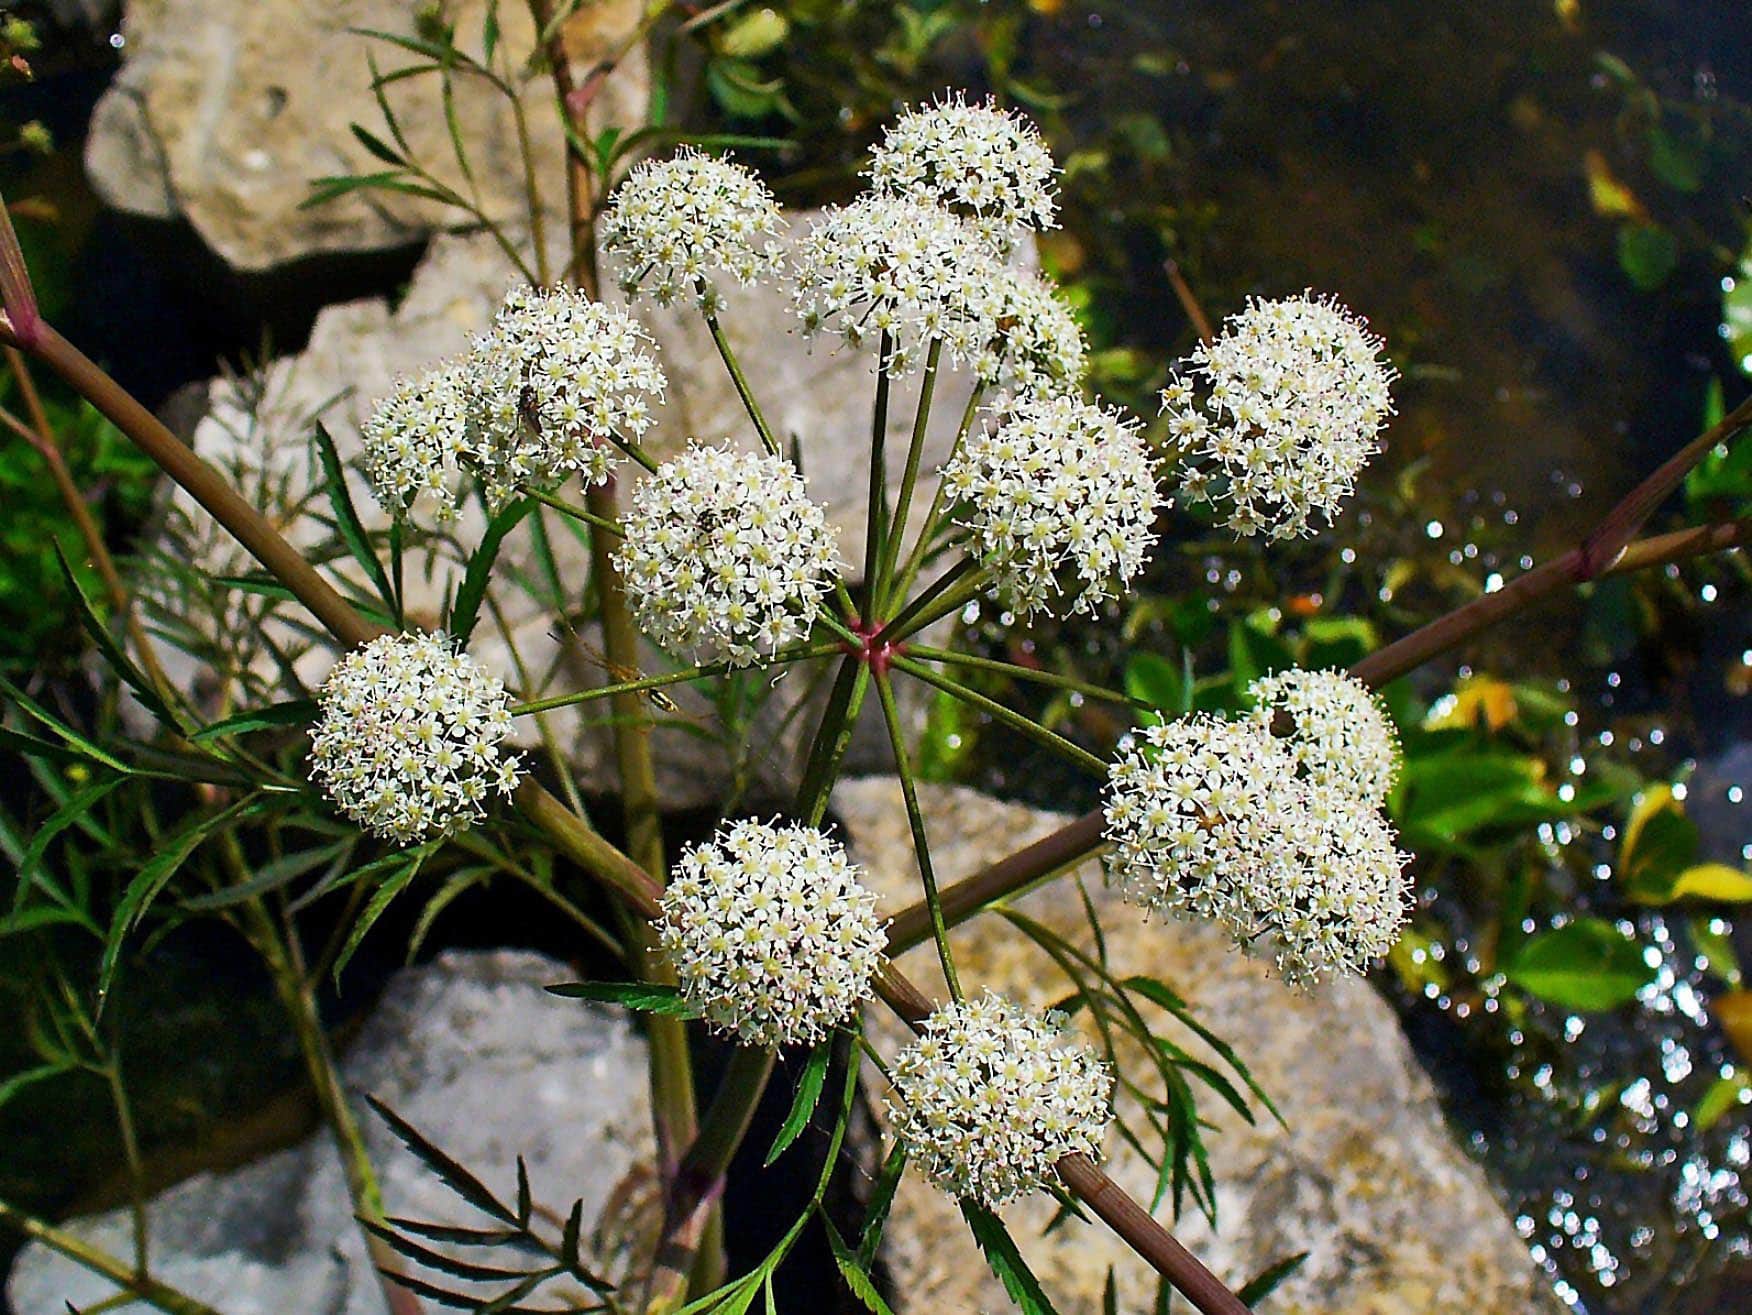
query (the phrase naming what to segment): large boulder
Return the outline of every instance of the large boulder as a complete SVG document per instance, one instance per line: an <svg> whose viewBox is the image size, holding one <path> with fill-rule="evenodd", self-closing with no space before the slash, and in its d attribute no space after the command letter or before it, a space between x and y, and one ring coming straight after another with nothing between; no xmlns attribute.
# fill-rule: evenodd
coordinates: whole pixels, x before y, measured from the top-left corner
<svg viewBox="0 0 1752 1315"><path fill-rule="evenodd" d="M1269 1300L1273 1315L1449 1315L1556 1310L1521 1242L1482 1174L1450 1137L1432 1090L1388 1006L1362 980L1341 980L1311 994L1293 993L1209 926L1145 920L1106 891L1095 862L1078 868L1100 919L1113 975L1153 975L1184 996L1215 1033L1231 1041L1282 1112L1284 1127L1264 1113L1250 1126L1213 1095L1201 1101L1219 1206L1217 1229L1190 1208L1172 1228L1184 1245L1233 1286L1304 1250L1308 1260ZM898 1311L926 1312L1010 1309L948 1198L910 1174L898 1194L886 1240ZM1098 1313L1110 1270L1124 1311L1153 1311L1154 1275L1118 1238L1097 1224L1068 1223L1046 1235L1056 1203L1036 1196L1003 1212L1012 1233L1060 1311ZM948 879L978 868L1064 823L1063 816L996 801L968 789L926 786L920 792L936 870ZM873 777L841 784L832 800L860 863L892 913L919 896L909 826L897 782ZM968 990L988 985L1037 1006L1062 997L1069 988L1047 957L1001 920L987 916L953 932L957 966ZM1069 875L1019 901L1029 915L1086 948L1091 935ZM1108 1172L1135 1196L1149 1202L1157 1175L1141 1156L1110 1134ZM904 955L901 966L930 993L945 998L930 945ZM891 1050L906 1040L900 1026L878 1009L879 1046ZM1181 1028L1172 1037L1204 1060L1222 1062Z"/></svg>
<svg viewBox="0 0 1752 1315"><path fill-rule="evenodd" d="M514 1198L517 1155L525 1157L535 1198L547 1218L583 1200L589 1258L612 1277L643 1264L659 1211L648 1104L645 1043L621 1013L548 996L541 988L571 976L563 965L526 952L448 952L433 963L398 975L341 1065L346 1086L355 1097L374 1094L497 1192ZM385 1299L353 1220L340 1161L325 1130L302 1143L230 1172L198 1175L159 1195L149 1205L152 1270L161 1281L235 1315L385 1315ZM478 1228L486 1221L446 1189L363 1105L358 1110L390 1214ZM110 1284L35 1242L21 1251L6 1286L14 1315L58 1315L95 1308L114 1292ZM133 1255L129 1212L119 1210L65 1224L74 1235L118 1257Z"/></svg>
<svg viewBox="0 0 1752 1315"><path fill-rule="evenodd" d="M461 351L487 323L514 275L490 236L436 238L398 303L375 298L328 307L319 314L305 349L248 375L223 375L199 390L190 439L196 450L232 477L296 546L310 551L336 543L310 440L319 416L350 467L360 452L360 424L397 379ZM762 287L735 296L723 317L727 335L779 435L796 438L812 495L825 504L850 573L861 575L875 355L799 339L781 288ZM739 701L746 722L725 736L714 703L692 689L672 691L680 714L662 712L655 747L662 798L671 807L698 806L719 798L735 776L755 794L786 797L794 790L813 717L798 714L798 702L820 691L821 665L749 682ZM166 624L196 630L225 655L220 662L167 652L167 668L212 708L241 699L291 696L281 687L288 666L307 686L319 681L334 657L289 606L275 610L261 597L233 592L207 620L189 601L185 581L154 588ZM578 643L555 628L535 541L527 525L505 541L496 570L498 613L484 617L470 649L510 681L522 663L530 696L584 689L610 680L594 625L580 626ZM739 398L696 311L641 309L670 382L649 446L660 455L676 452L691 438L758 445ZM485 526L478 511L463 518L453 536L430 542L409 561L405 599L411 623L434 626ZM254 564L186 495L176 492L161 548L206 577L236 576ZM602 703L552 713L551 730L586 790L612 791L617 785ZM935 470L951 440L970 384L950 377L940 389L912 522L915 533L935 490ZM557 513L544 512L566 607L581 607L589 577L589 552ZM892 480L901 476L916 384L897 387L886 448ZM390 522L355 471L351 494L368 531L383 532ZM214 667L251 672L257 688L249 694L211 684ZM678 664L651 649L640 666L649 674ZM334 566L370 595L364 576L343 560Z"/></svg>
<svg viewBox="0 0 1752 1315"><path fill-rule="evenodd" d="M376 250L413 243L468 219L461 211L421 197L372 189L306 209L310 181L321 176L373 173L386 168L350 132L354 122L388 140L371 87L368 52L384 73L416 63L417 55L357 33L358 28L414 38L419 5L398 0L127 0L122 27L125 63L94 112L86 149L87 172L105 202L131 214L186 222L232 270L252 274L317 254ZM456 160L435 75L405 79L385 88L412 156L447 186L477 199L483 215L520 226L528 214L516 120L509 98L480 78L460 73L453 78L455 120L468 147L472 183ZM529 126L532 156L550 221L558 226L564 201L565 145L547 75L539 69L509 73ZM576 64L587 68L621 48L640 18L640 0L602 0L579 7L565 34ZM635 48L607 84L594 111L602 122L636 123L646 92L642 52ZM519 70L533 45L534 27L527 3L500 3L501 63ZM486 0L462 0L444 7L465 53L482 57Z"/></svg>

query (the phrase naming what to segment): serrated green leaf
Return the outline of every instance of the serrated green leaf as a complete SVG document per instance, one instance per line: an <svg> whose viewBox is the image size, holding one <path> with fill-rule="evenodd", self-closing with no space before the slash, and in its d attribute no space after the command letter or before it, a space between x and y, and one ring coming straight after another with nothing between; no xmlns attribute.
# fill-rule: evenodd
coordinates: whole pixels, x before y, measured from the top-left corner
<svg viewBox="0 0 1752 1315"><path fill-rule="evenodd" d="M304 725L314 720L320 713L319 705L312 699L299 699L237 713L196 730L189 738L198 742L230 735L244 734L263 729Z"/></svg>
<svg viewBox="0 0 1752 1315"><path fill-rule="evenodd" d="M334 516L337 530L350 555L364 569L389 613L395 613L398 605L388 574L372 547L347 485L344 468L334 441L323 424L318 421L314 426L314 435L329 503ZM355 126L356 135L365 131Z"/></svg>
<svg viewBox="0 0 1752 1315"><path fill-rule="evenodd" d="M882 1297L868 1274L849 1250L832 1221L823 1213L821 1218L836 1265L851 1292L874 1315L893 1315L892 1309Z"/></svg>
<svg viewBox="0 0 1752 1315"><path fill-rule="evenodd" d="M75 601L82 626L116 674L133 690L143 706L162 724L179 731L184 728L183 720L167 704L156 687L113 636L82 587L70 561L57 540L54 550L65 584Z"/></svg>
<svg viewBox="0 0 1752 1315"><path fill-rule="evenodd" d="M685 1019L700 1017L697 1007L671 986L633 982L578 982L551 985L544 988L547 992L561 997L616 1004L636 1011L656 1013Z"/></svg>
<svg viewBox="0 0 1752 1315"><path fill-rule="evenodd" d="M807 1125L819 1100L824 1085L831 1053L831 1042L823 1041L814 1048L798 1080L792 1106L763 1163L763 1167L771 1165L796 1139Z"/></svg>
<svg viewBox="0 0 1752 1315"><path fill-rule="evenodd" d="M12 907L15 915L21 910L34 876L52 842L68 828L76 824L100 802L123 783L123 778L108 778L88 784L70 797L35 832L21 862Z"/></svg>
<svg viewBox="0 0 1752 1315"><path fill-rule="evenodd" d="M896 1141L885 1161L870 1198L856 1258L860 1266L867 1269L874 1264L891 1207L906 1166L906 1152L904 1144Z"/></svg>
<svg viewBox="0 0 1752 1315"><path fill-rule="evenodd" d="M1269 1295L1283 1282L1295 1273L1306 1261L1310 1253L1304 1250L1278 1261L1268 1267L1243 1286L1236 1294L1243 1304L1250 1306L1259 1302Z"/></svg>
<svg viewBox="0 0 1752 1315"><path fill-rule="evenodd" d="M333 965L331 976L336 982L365 937L390 904L412 881L429 855L439 846L434 841L402 856L403 861L373 892L359 915Z"/></svg>
<svg viewBox="0 0 1752 1315"><path fill-rule="evenodd" d="M283 886L321 865L345 860L357 843L356 838L348 837L325 846L284 855L260 866L252 877L217 891L188 897L182 901L183 907L192 911L207 911L234 906Z"/></svg>
<svg viewBox="0 0 1752 1315"><path fill-rule="evenodd" d="M964 1199L959 1202L962 1213L991 1270L1024 1315L1057 1315L1002 1221L992 1212L975 1202Z"/></svg>
<svg viewBox="0 0 1752 1315"><path fill-rule="evenodd" d="M459 645L466 645L476 624L495 562L504 539L536 504L532 499L524 499L506 508L494 517L475 552L471 555L446 628Z"/></svg>
<svg viewBox="0 0 1752 1315"><path fill-rule="evenodd" d="M516 1216L473 1174L441 1150L418 1130L375 1096L367 1095L365 1100L409 1151L413 1154L458 1197L482 1212L507 1224L516 1226Z"/></svg>
<svg viewBox="0 0 1752 1315"><path fill-rule="evenodd" d="M99 1000L107 997L126 937L140 922L158 896L199 846L218 829L248 811L258 800L252 794L213 814L193 820L168 839L127 884L113 914L101 960L97 989Z"/></svg>

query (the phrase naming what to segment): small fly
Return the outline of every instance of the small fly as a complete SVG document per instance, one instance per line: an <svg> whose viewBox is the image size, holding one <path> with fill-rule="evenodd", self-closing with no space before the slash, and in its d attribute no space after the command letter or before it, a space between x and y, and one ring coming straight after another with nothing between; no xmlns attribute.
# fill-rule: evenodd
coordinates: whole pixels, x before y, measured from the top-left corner
<svg viewBox="0 0 1752 1315"><path fill-rule="evenodd" d="M587 660L601 667L618 682L635 682L648 678L637 669L617 662L575 633L570 636L570 640ZM681 707L660 688L653 687L640 691L654 706L668 713L681 714Z"/></svg>

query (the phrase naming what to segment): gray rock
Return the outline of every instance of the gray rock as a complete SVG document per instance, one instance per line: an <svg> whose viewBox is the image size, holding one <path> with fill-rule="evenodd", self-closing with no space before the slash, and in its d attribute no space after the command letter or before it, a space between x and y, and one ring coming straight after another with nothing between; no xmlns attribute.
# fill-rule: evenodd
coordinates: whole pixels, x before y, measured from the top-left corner
<svg viewBox="0 0 1752 1315"><path fill-rule="evenodd" d="M631 1240L646 1238L656 1205L644 1042L620 1013L551 997L541 987L569 977L565 966L526 952L447 953L396 978L342 1065L350 1092L378 1096L498 1192L514 1193L516 1155L525 1156L537 1204L562 1216L576 1198L595 1227L590 1244L602 1269L616 1274ZM385 1303L352 1218L341 1165L326 1131L231 1173L198 1175L150 1202L152 1271L162 1280L233 1315L382 1315ZM361 1105L360 1112L390 1214L478 1227L487 1221L450 1193ZM111 1294L110 1285L36 1243L19 1254L6 1289L16 1315L65 1315L69 1305L88 1310ZM133 1254L126 1210L69 1222L74 1234L118 1257Z"/></svg>
<svg viewBox="0 0 1752 1315"><path fill-rule="evenodd" d="M1182 1242L1230 1284L1241 1284L1275 1262L1307 1249L1308 1261L1270 1299L1277 1315L1421 1315L1556 1309L1482 1172L1450 1138L1433 1094L1391 1011L1362 980L1343 980L1312 994L1295 994L1207 926L1146 921L1104 890L1096 863L1078 869L1101 919L1113 973L1153 975L1190 1000L1202 1021L1231 1042L1281 1109L1287 1129L1264 1116L1252 1127L1212 1095L1201 1099L1219 1202L1218 1230L1190 1209L1173 1228ZM888 1257L901 1311L1004 1311L1012 1308L977 1253L951 1200L910 1174L898 1196L888 1232ZM1043 1236L1055 1204L1037 1196L1005 1211L1010 1230L1061 1312L1098 1312L1110 1268L1125 1311L1151 1311L1155 1277L1112 1233L1074 1222ZM964 788L924 787L922 799L936 870L951 881L1044 834L1067 819L1054 814L998 802ZM842 783L832 801L861 863L891 912L917 898L918 882L900 790L890 778ZM958 967L968 990L988 985L1039 1006L1069 989L1047 958L998 919L986 916L953 933ZM1027 913L1085 946L1088 929L1068 876L1019 901ZM1147 1203L1156 1175L1142 1157L1110 1135L1108 1172ZM901 963L926 991L944 997L932 949L923 945ZM899 1024L883 1016L878 1045L888 1051L904 1042ZM1217 1061L1197 1039L1169 1024L1167 1034L1201 1058Z"/></svg>
<svg viewBox="0 0 1752 1315"><path fill-rule="evenodd" d="M411 63L415 57L350 30L361 27L412 36L415 5L398 0L127 0L123 23L125 64L94 112L86 152L86 167L100 196L121 210L158 219L185 219L211 249L236 271L260 271L318 253L380 249L414 242L464 219L460 212L421 198L377 191L356 193L304 210L313 178L385 168L350 133L352 122L387 139L370 86L369 50L385 72ZM509 99L474 77L455 78L455 107L484 214L503 222L521 223L527 215L521 158ZM445 183L469 195L470 184L456 163L435 79L421 76L386 89L413 155ZM538 179L547 180L543 201L556 227L563 204L565 147L545 72L515 74L513 84L527 112ZM609 0L581 7L567 28L567 42L584 68L620 46L639 19L639 0ZM635 123L647 89L641 52L636 50L609 81L595 112L606 122ZM504 46L518 63L532 47L533 23L525 3L499 4ZM445 7L465 52L480 57L485 0L461 0Z"/></svg>

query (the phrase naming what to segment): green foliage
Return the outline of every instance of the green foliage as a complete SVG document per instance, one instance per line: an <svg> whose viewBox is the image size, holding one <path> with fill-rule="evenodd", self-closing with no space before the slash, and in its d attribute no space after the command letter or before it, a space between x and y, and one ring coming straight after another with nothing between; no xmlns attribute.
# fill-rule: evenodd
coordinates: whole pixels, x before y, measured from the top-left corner
<svg viewBox="0 0 1752 1315"><path fill-rule="evenodd" d="M0 556L0 672L15 673L69 663L81 649L79 608L57 558L57 547L66 553L79 589L94 600L104 598L101 580L88 560L78 528L49 477L43 456L13 433L0 431ZM156 469L86 402L68 403L52 390L43 398L53 433L94 518L111 543L123 543L142 524L153 494ZM25 412L10 374L0 374L0 404L21 418Z"/></svg>
<svg viewBox="0 0 1752 1315"><path fill-rule="evenodd" d="M1528 939L1505 969L1510 980L1533 995L1560 1008L1587 1011L1609 1010L1629 1003L1654 976L1655 966L1646 960L1641 945L1609 923L1596 917L1584 917Z"/></svg>

